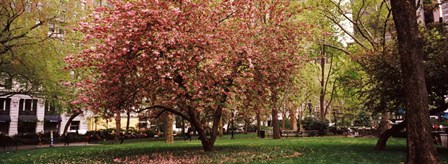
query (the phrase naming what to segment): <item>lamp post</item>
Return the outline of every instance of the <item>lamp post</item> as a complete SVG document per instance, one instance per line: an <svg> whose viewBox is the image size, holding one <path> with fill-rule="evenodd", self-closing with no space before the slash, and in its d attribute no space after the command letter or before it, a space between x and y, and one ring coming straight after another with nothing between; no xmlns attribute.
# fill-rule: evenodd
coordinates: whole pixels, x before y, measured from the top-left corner
<svg viewBox="0 0 448 164"><path fill-rule="evenodd" d="M231 109L231 139L234 139L234 111L235 110Z"/></svg>
<svg viewBox="0 0 448 164"><path fill-rule="evenodd" d="M337 124L336 111L331 112L333 113L334 121L334 125L336 128L337 130Z"/></svg>
<svg viewBox="0 0 448 164"><path fill-rule="evenodd" d="M334 124L337 129L337 120L338 118L342 118L343 116L342 117L343 113L342 113L337 110L335 110L331 113L333 113L335 124Z"/></svg>

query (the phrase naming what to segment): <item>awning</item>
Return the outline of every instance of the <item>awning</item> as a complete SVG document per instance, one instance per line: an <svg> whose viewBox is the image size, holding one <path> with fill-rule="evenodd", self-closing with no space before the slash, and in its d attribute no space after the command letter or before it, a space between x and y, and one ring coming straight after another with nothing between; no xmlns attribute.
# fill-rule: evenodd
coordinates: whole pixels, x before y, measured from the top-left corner
<svg viewBox="0 0 448 164"><path fill-rule="evenodd" d="M60 122L61 121L61 117L58 115L45 115L44 120L44 121L49 122Z"/></svg>
<svg viewBox="0 0 448 164"><path fill-rule="evenodd" d="M19 115L19 121L24 122L37 122L37 116L35 115Z"/></svg>
<svg viewBox="0 0 448 164"><path fill-rule="evenodd" d="M10 122L11 120L9 115L0 115L0 123L5 122Z"/></svg>

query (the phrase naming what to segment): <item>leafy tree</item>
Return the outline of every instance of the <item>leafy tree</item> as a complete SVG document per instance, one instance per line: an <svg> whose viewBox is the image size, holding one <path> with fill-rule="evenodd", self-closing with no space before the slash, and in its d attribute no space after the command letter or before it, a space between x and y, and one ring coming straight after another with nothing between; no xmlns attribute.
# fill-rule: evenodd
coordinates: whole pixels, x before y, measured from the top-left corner
<svg viewBox="0 0 448 164"><path fill-rule="evenodd" d="M70 25L73 20L69 17L76 9L74 2L56 1L51 0L49 1L35 0L31 1L25 0L5 0L0 2L0 75L4 80L0 86L8 88L8 90L2 93L3 96L11 96L15 94L28 94L37 96L37 90L40 96L44 95L49 99L53 99L64 93L64 89L61 85L61 80L66 78L70 75L66 72L62 71L64 66L62 61L66 53L75 50L70 41L72 34L69 30L65 31L65 27ZM10 86L16 84L23 84L22 87L16 88Z"/></svg>
<svg viewBox="0 0 448 164"><path fill-rule="evenodd" d="M371 125L370 117L365 111L361 111L356 117L354 121L354 126L359 126L370 127Z"/></svg>
<svg viewBox="0 0 448 164"><path fill-rule="evenodd" d="M83 88L78 101L73 104L84 104L96 112L108 110L117 113L123 109L134 106L140 107L141 102L136 100L148 99L152 104L146 109L158 109L162 112L169 112L180 116L189 122L197 131L205 151L211 151L217 136L217 130L224 109L227 105L231 93L239 93L238 86L243 86L250 78L254 77L253 70L257 65L263 78L268 78L273 82L282 81L283 77L288 75L289 71L279 72L284 69L288 70L292 66L298 50L294 47L299 42L299 38L302 34L296 29L302 25L289 21L292 14L282 8L288 5L285 1L276 1L272 3L261 1L256 3L241 1L230 2L186 1L136 1L124 2L112 1L109 7L99 7L92 16L93 21L81 23L80 31L86 34L84 44L94 48L88 47L81 53L67 58L71 69L89 71L78 83ZM206 127L200 119L201 114L211 113L212 120L211 135L206 136ZM269 24L260 26L258 20L269 20ZM266 83L261 83L266 88L271 87ZM267 18L266 13L272 13Z"/></svg>

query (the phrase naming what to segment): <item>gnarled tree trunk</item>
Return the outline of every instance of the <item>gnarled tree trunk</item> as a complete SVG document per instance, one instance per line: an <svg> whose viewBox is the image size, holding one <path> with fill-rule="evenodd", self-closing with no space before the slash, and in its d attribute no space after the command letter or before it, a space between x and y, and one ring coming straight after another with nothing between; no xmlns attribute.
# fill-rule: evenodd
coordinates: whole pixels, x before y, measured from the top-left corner
<svg viewBox="0 0 448 164"><path fill-rule="evenodd" d="M380 134L378 137L379 137L377 143L375 147L375 150L384 150L386 146L387 141L392 135L397 133L401 130L403 130L406 126L407 121L405 119L404 121L396 125L395 125L390 129L388 129Z"/></svg>
<svg viewBox="0 0 448 164"><path fill-rule="evenodd" d="M64 128L63 134L62 135L66 134L68 129L68 128L75 117L76 118L80 113L81 115L82 111L77 111L73 113L68 120Z"/></svg>

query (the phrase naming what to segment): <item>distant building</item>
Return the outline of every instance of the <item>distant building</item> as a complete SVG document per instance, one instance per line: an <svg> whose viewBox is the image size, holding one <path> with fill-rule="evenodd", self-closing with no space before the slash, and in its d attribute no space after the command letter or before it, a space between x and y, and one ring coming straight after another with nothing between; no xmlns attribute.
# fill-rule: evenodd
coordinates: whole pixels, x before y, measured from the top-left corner
<svg viewBox="0 0 448 164"><path fill-rule="evenodd" d="M65 114L59 115L58 110L42 98L21 94L15 94L9 97L5 96L0 97L0 132L7 135L12 136L19 134L28 134L33 133L54 131L58 134L62 133L70 115ZM72 121L69 130L70 132L83 131L87 131L87 123L84 116L80 115Z"/></svg>

